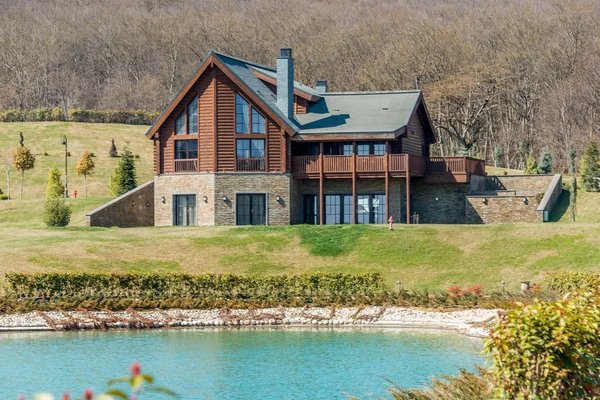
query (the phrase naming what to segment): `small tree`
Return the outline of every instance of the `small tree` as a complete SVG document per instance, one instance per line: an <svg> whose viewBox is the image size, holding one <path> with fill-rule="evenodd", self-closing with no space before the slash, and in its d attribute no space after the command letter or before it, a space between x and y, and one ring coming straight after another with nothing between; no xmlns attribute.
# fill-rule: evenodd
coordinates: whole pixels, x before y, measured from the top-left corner
<svg viewBox="0 0 600 400"><path fill-rule="evenodd" d="M524 172L526 174L537 174L538 172L538 165L536 159L532 156L530 156L527 161L527 166Z"/></svg>
<svg viewBox="0 0 600 400"><path fill-rule="evenodd" d="M115 169L110 181L110 191L115 196L119 196L137 187L135 164L134 158L132 153L127 146L125 147L121 158L118 165Z"/></svg>
<svg viewBox="0 0 600 400"><path fill-rule="evenodd" d="M64 197L65 188L62 183L61 174L57 167L52 167L49 172L49 177L46 192L46 199L56 198L60 198Z"/></svg>
<svg viewBox="0 0 600 400"><path fill-rule="evenodd" d="M20 199L22 199L23 193L24 179L24 175L25 171L29 170L34 168L35 160L35 156L31 152L29 148L23 145L14 149L13 154L13 165L17 170L21 172L21 180L20 195Z"/></svg>
<svg viewBox="0 0 600 400"><path fill-rule="evenodd" d="M503 151L501 147L497 145L494 151L494 166L499 168L502 164L501 165L501 161L503 157Z"/></svg>
<svg viewBox="0 0 600 400"><path fill-rule="evenodd" d="M550 174L552 171L552 162L553 164L551 153L547 150L549 149L544 149L540 158L540 161L538 167L538 173L541 174Z"/></svg>
<svg viewBox="0 0 600 400"><path fill-rule="evenodd" d="M582 181L582 185L585 190L589 192L596 192L600 191L600 155L596 143L592 141L587 147L582 157L580 167L580 174Z"/></svg>
<svg viewBox="0 0 600 400"><path fill-rule="evenodd" d="M72 211L71 207L67 204L65 200L60 198L48 198L45 203L43 220L46 225L50 227L64 227L69 224Z"/></svg>
<svg viewBox="0 0 600 400"><path fill-rule="evenodd" d="M570 173L572 177L571 191L570 195L571 217L573 223L575 222L576 216L576 210L577 188L576 169L575 164L576 152L575 148L572 144L569 150L569 163Z"/></svg>
<svg viewBox="0 0 600 400"><path fill-rule="evenodd" d="M84 197L87 198L87 177L92 175L95 169L95 165L90 153L86 150L83 154L76 167L76 176L83 175L84 179Z"/></svg>
<svg viewBox="0 0 600 400"><path fill-rule="evenodd" d="M117 157L118 155L117 149L114 142L114 139L112 139L111 142L111 146L109 152L109 156L112 157Z"/></svg>

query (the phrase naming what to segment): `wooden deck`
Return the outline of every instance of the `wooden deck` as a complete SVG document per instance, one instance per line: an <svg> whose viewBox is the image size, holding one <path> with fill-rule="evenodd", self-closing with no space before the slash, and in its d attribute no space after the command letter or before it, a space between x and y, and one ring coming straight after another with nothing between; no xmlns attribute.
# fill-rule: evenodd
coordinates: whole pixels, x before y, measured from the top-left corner
<svg viewBox="0 0 600 400"><path fill-rule="evenodd" d="M292 169L295 178L301 179L340 178L385 178L386 176L394 178L417 177L423 177L428 182L469 182L471 174L483 175L485 170L484 161L467 157L424 157L406 154L386 154L384 155L315 156L295 156L292 160Z"/></svg>

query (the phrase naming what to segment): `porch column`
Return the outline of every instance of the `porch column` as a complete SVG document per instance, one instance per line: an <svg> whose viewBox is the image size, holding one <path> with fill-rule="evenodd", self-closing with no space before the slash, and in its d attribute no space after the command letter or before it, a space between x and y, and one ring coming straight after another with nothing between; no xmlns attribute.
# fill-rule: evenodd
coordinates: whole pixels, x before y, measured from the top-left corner
<svg viewBox="0 0 600 400"><path fill-rule="evenodd" d="M356 169L356 156L353 151L353 154L351 155L352 171L352 192L353 204L352 217L352 221L353 225L358 223L357 218L357 193L356 188L357 184Z"/></svg>
<svg viewBox="0 0 600 400"><path fill-rule="evenodd" d="M324 166L323 155L324 149L323 142L321 142L319 152L319 187L319 216L320 225L324 225L324 183L323 185L324 177L324 172L323 174Z"/></svg>
<svg viewBox="0 0 600 400"><path fill-rule="evenodd" d="M409 160L410 156L409 154L406 154L405 158L406 180L406 207L407 219L406 223L411 225L411 214L410 193L410 164Z"/></svg>

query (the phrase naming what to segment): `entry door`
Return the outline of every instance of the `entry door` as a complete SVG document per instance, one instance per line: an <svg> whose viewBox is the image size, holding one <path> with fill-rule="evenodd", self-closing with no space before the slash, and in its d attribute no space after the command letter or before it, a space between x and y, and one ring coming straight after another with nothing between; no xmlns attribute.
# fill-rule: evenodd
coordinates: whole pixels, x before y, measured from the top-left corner
<svg viewBox="0 0 600 400"><path fill-rule="evenodd" d="M197 225L196 202L196 195L174 195L174 225L179 226L193 226Z"/></svg>
<svg viewBox="0 0 600 400"><path fill-rule="evenodd" d="M262 194L238 194L237 197L236 205L237 225L266 225L266 195Z"/></svg>

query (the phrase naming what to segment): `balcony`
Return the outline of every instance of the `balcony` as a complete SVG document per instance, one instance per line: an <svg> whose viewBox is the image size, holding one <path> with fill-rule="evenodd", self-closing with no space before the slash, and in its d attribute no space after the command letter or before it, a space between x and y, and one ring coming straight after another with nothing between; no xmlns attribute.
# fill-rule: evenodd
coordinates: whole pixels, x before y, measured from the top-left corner
<svg viewBox="0 0 600 400"><path fill-rule="evenodd" d="M324 156L295 156L292 160L292 165L294 176L301 179L316 179L323 175L324 178L351 178L354 174L359 178L378 178L385 177L386 172L392 177L406 177L408 173L412 177L424 177L427 182L469 182L471 174L483 175L485 170L484 161L466 157L424 157L406 154L387 154L381 155Z"/></svg>
<svg viewBox="0 0 600 400"><path fill-rule="evenodd" d="M246 172L247 171L265 171L265 158L236 158L236 171Z"/></svg>
<svg viewBox="0 0 600 400"><path fill-rule="evenodd" d="M176 159L174 165L174 172L177 173L189 173L198 172L198 159Z"/></svg>

